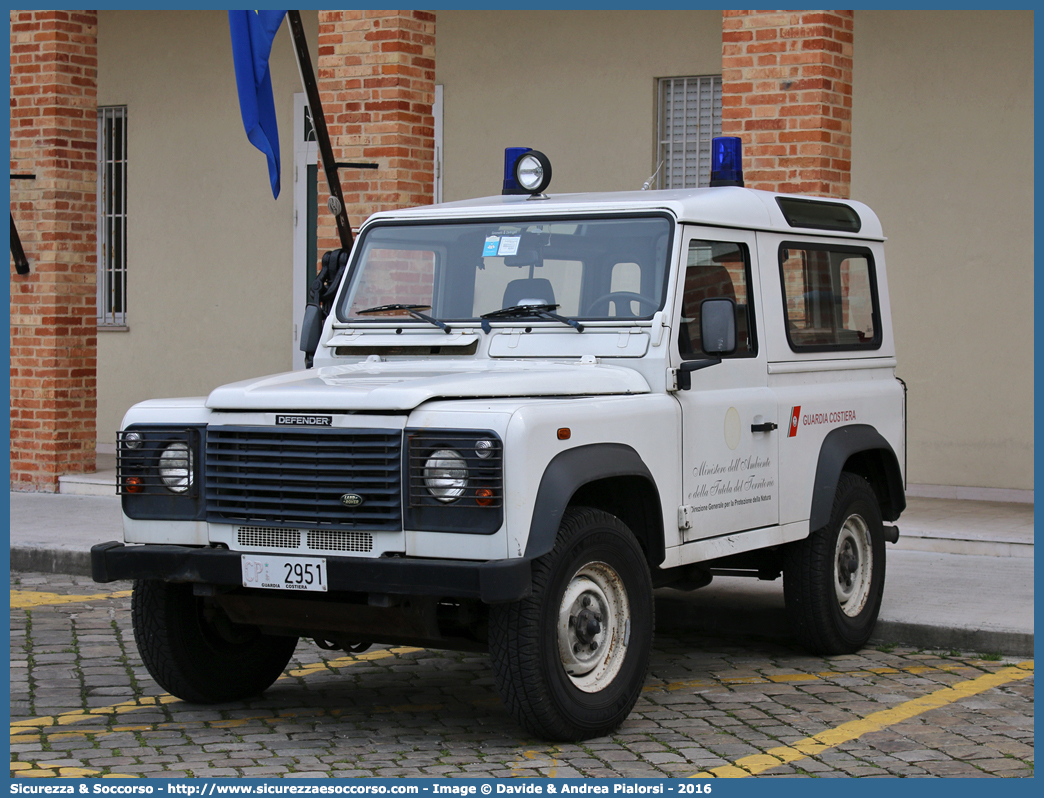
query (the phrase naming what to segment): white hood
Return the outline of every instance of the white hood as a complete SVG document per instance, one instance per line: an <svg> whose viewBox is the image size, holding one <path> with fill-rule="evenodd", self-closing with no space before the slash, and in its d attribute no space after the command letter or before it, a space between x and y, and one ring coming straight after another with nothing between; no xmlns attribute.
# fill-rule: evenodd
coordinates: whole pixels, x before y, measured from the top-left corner
<svg viewBox="0 0 1044 798"><path fill-rule="evenodd" d="M291 372L229 384L215 389L205 403L211 409L236 410L411 410L426 401L438 398L479 398L539 396L635 394L650 392L650 388L642 376L630 369L593 363L560 363L486 360L442 362L367 362Z"/></svg>

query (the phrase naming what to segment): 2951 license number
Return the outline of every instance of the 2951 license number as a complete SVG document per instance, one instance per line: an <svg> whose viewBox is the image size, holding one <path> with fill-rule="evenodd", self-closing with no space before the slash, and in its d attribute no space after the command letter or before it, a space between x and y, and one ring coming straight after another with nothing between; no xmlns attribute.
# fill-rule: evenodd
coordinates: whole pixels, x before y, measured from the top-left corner
<svg viewBox="0 0 1044 798"><path fill-rule="evenodd" d="M324 592L328 590L328 582L325 558L304 558L254 555L245 554L241 556L242 570L242 583L244 587L284 590L300 590Z"/></svg>

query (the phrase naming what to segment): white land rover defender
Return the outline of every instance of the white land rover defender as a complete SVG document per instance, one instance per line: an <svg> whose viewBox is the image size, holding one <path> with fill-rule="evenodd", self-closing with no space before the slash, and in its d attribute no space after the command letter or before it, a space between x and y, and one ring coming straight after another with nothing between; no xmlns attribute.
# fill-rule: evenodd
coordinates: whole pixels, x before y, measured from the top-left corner
<svg viewBox="0 0 1044 798"><path fill-rule="evenodd" d="M160 686L189 702L223 702L261 693L279 676L302 636L324 648L358 651L375 642L488 652L499 693L520 724L543 739L574 740L607 734L628 716L643 685L654 635L654 587L699 588L717 575L782 578L793 633L815 653L854 652L868 641L878 615L885 578L885 542L897 539L904 497L904 386L896 379L881 225L863 203L781 195L738 187L546 196L549 163L533 151L516 161L517 194L376 214L362 226L351 252L329 252L311 312L310 369L221 386L207 397L143 402L129 410L118 438L118 476L126 539L93 547L95 580L134 579L133 626L142 659Z"/></svg>

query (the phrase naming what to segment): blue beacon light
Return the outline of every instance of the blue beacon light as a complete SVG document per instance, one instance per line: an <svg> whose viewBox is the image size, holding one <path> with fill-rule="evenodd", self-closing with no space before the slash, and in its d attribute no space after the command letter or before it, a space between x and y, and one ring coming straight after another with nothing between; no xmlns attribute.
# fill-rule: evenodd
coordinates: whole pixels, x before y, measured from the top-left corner
<svg viewBox="0 0 1044 798"><path fill-rule="evenodd" d="M737 137L716 137L712 139L711 152L711 176L710 187L729 186L744 186L742 166L742 152L741 139Z"/></svg>

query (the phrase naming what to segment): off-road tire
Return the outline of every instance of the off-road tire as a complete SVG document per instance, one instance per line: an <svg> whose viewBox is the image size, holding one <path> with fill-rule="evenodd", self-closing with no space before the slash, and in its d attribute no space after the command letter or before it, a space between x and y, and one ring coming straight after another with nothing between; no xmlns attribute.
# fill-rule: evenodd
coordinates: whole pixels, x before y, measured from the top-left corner
<svg viewBox="0 0 1044 798"><path fill-rule="evenodd" d="M145 666L157 683L171 694L191 703L208 704L239 700L260 694L278 678L295 650L297 638L265 635L255 628L231 623L219 608L209 604L207 599L193 595L192 584L176 584L153 580L135 581L132 597L132 625L137 646Z"/></svg>
<svg viewBox="0 0 1044 798"><path fill-rule="evenodd" d="M885 579L885 552L882 515L876 495L866 480L852 473L842 472L839 479L829 522L805 539L788 545L784 552L784 592L786 611L792 630L805 647L818 654L833 655L852 653L865 646L872 633L879 614Z"/></svg>
<svg viewBox="0 0 1044 798"><path fill-rule="evenodd" d="M489 649L497 690L517 721L536 737L558 741L575 741L609 734L627 718L639 696L647 672L654 630L654 610L651 580L645 556L630 530L616 517L599 510L577 507L566 510L552 551L532 562L532 595L520 601L490 607ZM591 646L578 656L591 659L578 661L571 643L581 639ZM571 619L582 616L591 611L580 633ZM571 609L584 607L575 615Z"/></svg>

